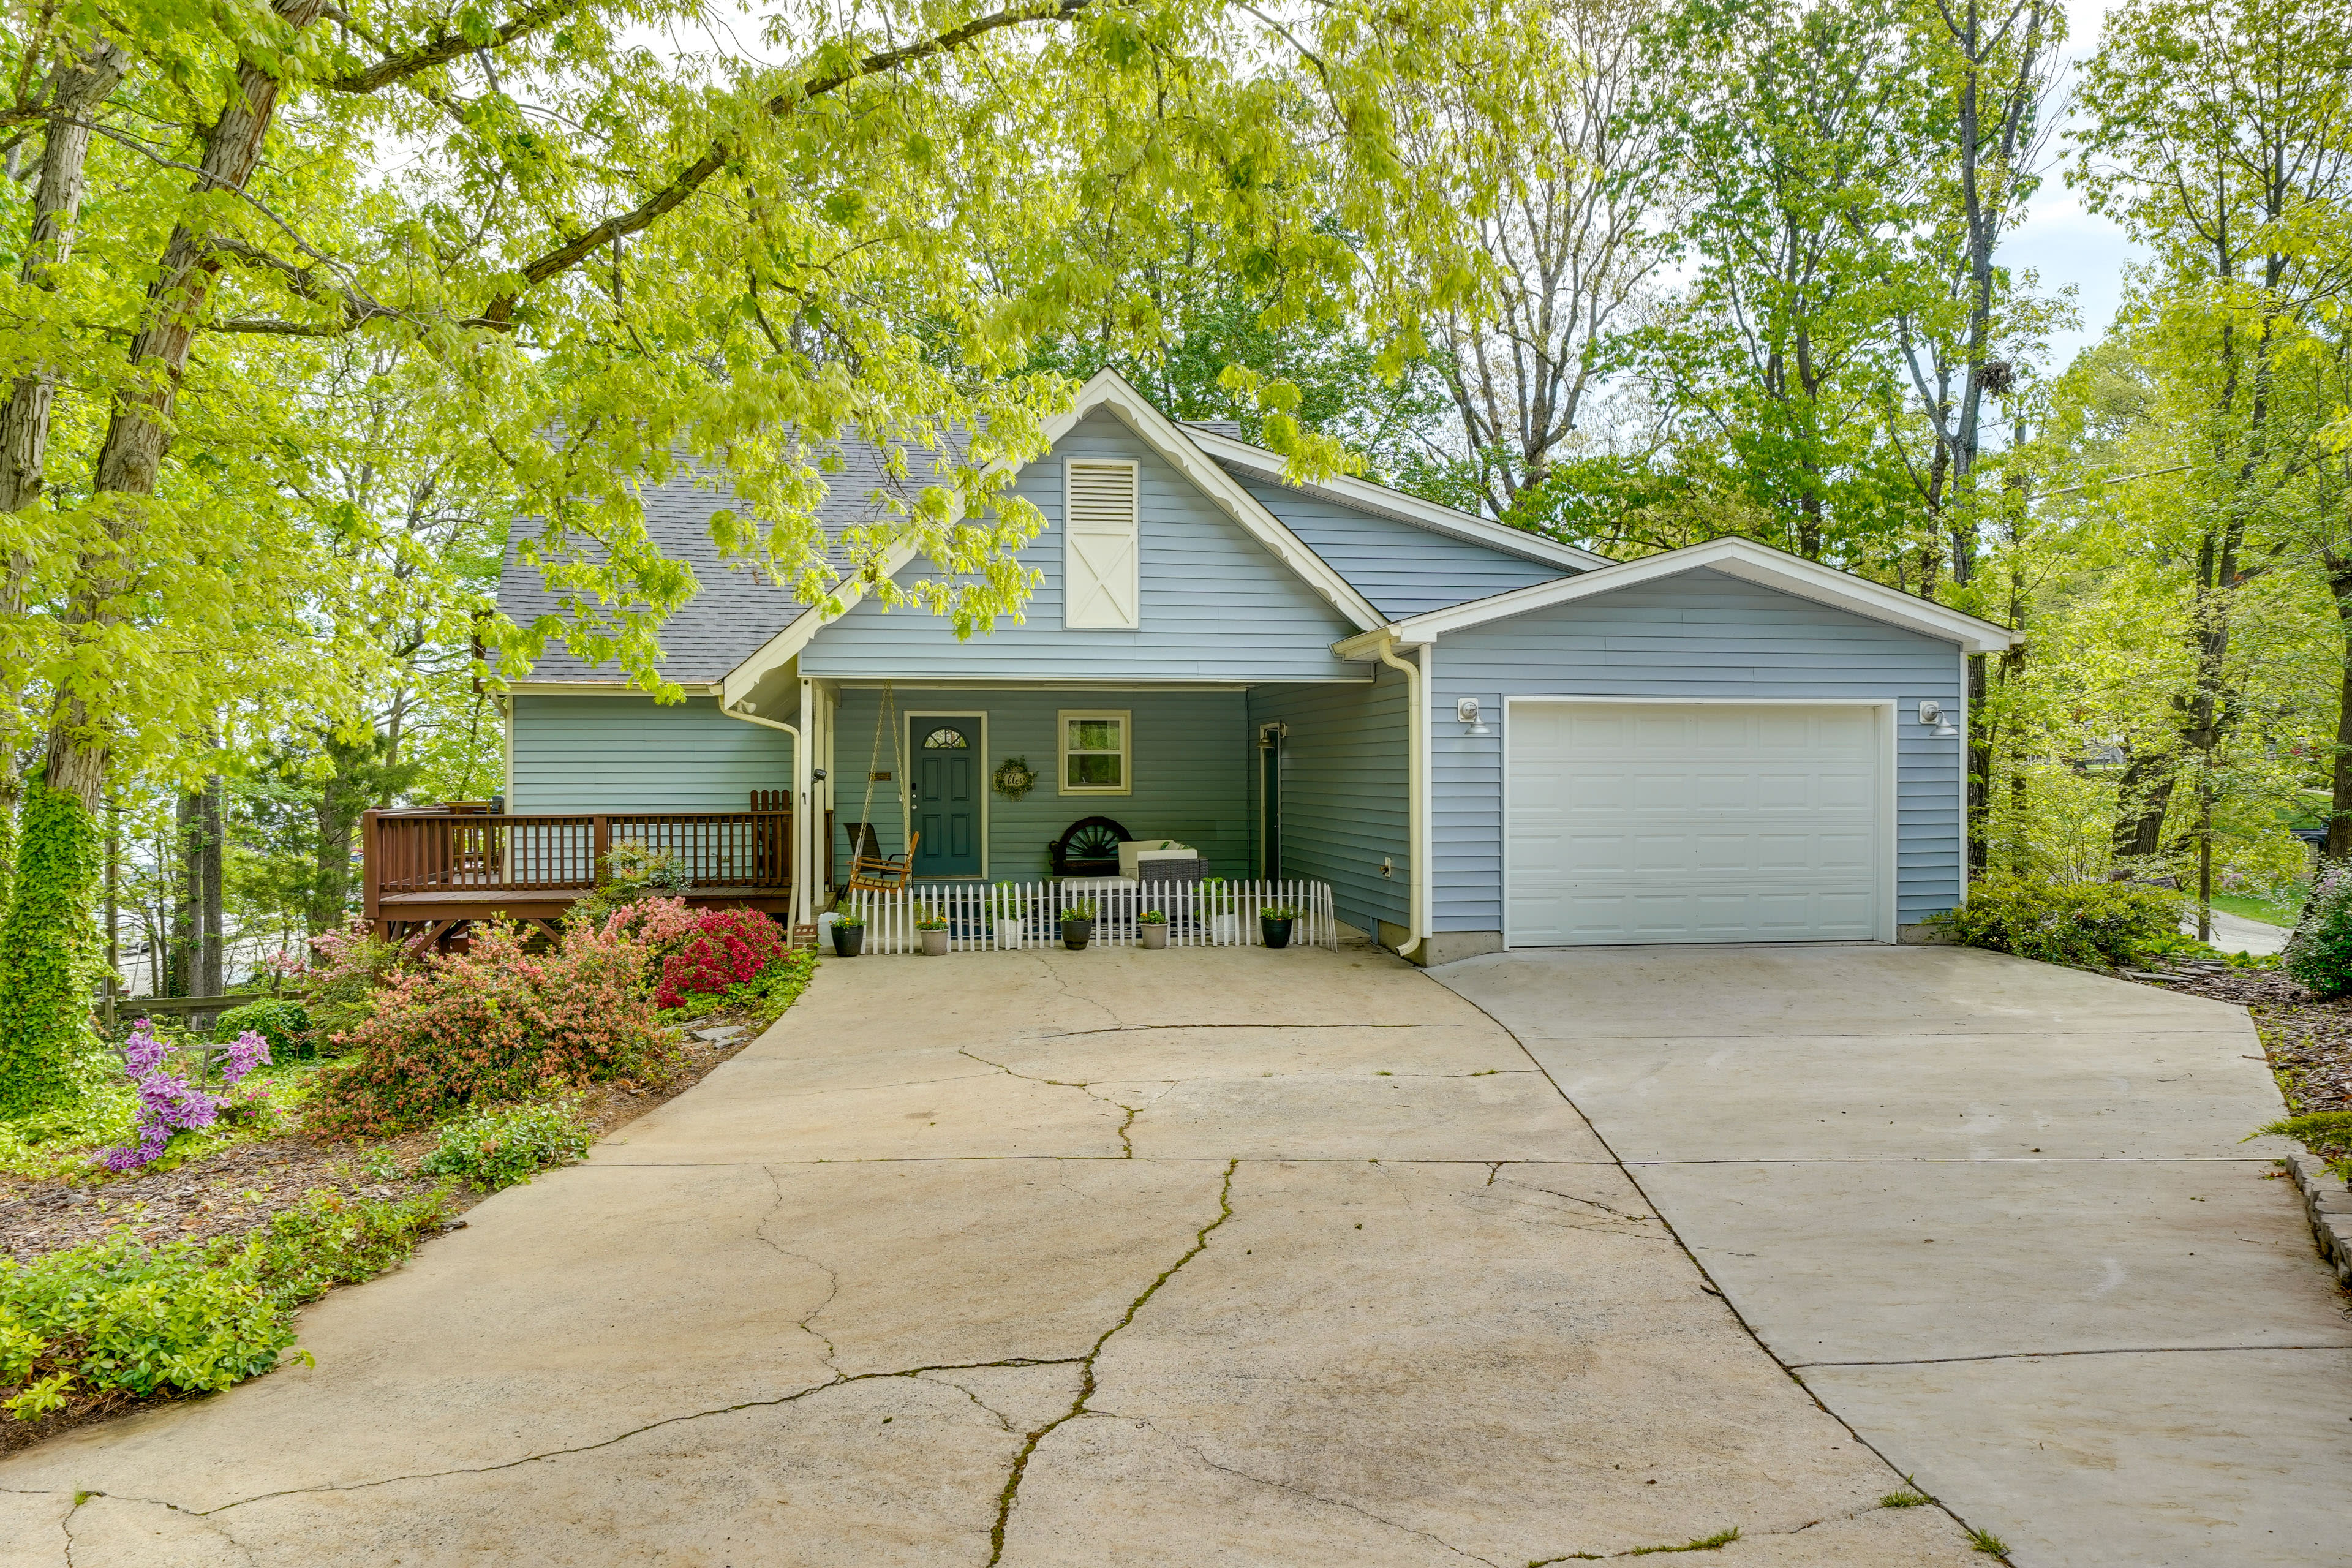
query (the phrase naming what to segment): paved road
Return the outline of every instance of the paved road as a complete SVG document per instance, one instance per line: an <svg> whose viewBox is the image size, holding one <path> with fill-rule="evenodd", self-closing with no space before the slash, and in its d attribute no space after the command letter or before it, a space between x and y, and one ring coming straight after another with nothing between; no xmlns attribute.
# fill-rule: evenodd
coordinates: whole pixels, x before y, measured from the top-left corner
<svg viewBox="0 0 2352 1568"><path fill-rule="evenodd" d="M2211 946L2229 953L2245 952L2258 957L2281 952L2291 934L2290 930L2217 910L2211 912ZM2195 935L2197 921L2193 912L2183 923L2184 933Z"/></svg>
<svg viewBox="0 0 2352 1568"><path fill-rule="evenodd" d="M1881 1507L1899 1478L1759 1348L1550 1080L1485 1014L1383 953L1059 951L829 963L782 1026L579 1166L493 1198L394 1276L332 1296L303 1319L316 1369L289 1368L219 1396L68 1436L0 1468L0 1564L26 1565L435 1563L1292 1565L1510 1567L1741 1534L1709 1563L1727 1568L1952 1568L1980 1562L1942 1509Z"/></svg>
<svg viewBox="0 0 2352 1568"><path fill-rule="evenodd" d="M2336 1568L2352 1560L2346 1479L2352 1476L2352 1327L2285 1181L2271 1178L2272 1141L2239 1142L2281 1109L2242 1009L1982 952L1947 948L1595 949L1480 958L1433 972L1511 1028L1579 1107L1768 1347L1876 1448L1969 1521L2008 1542L2021 1568Z"/></svg>

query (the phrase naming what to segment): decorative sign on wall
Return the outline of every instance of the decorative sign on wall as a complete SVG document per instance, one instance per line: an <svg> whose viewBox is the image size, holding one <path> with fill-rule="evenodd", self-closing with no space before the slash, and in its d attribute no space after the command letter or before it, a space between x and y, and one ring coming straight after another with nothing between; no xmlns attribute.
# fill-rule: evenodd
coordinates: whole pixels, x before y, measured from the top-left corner
<svg viewBox="0 0 2352 1568"><path fill-rule="evenodd" d="M1018 800L1034 786L1036 776L1026 762L1025 756L1007 758L999 764L992 776L992 785L996 792L1009 800Z"/></svg>

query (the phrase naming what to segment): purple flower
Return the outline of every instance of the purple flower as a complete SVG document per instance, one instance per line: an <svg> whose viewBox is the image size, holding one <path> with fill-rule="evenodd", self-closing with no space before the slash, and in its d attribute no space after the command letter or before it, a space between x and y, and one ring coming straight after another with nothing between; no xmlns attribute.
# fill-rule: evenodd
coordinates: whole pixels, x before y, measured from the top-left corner
<svg viewBox="0 0 2352 1568"><path fill-rule="evenodd" d="M152 1020L142 1018L135 1025L124 1049L125 1074L136 1087L139 1113L135 1143L103 1152L99 1163L113 1172L125 1173L142 1168L160 1157L174 1131L205 1130L216 1122L226 1098L190 1085L183 1076L163 1069L168 1047L152 1034ZM228 1046L222 1075L224 1089L232 1088L256 1067L271 1059L265 1037L248 1030Z"/></svg>

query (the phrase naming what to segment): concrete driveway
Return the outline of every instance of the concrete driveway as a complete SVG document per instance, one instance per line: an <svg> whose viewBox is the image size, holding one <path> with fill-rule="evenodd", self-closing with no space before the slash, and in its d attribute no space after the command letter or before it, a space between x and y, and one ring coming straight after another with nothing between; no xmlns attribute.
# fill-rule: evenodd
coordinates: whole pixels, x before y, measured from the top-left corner
<svg viewBox="0 0 2352 1568"><path fill-rule="evenodd" d="M2287 1182L2273 1177L2273 1141L2239 1142L2282 1110L2243 1009L1982 952L1946 948L1596 949L1478 958L1434 973L1511 1028L1581 1110L1765 1344L1874 1447L1968 1520L2007 1542L2020 1565L2337 1565L2352 1561L2346 1479L2352 1474L2352 1327Z"/></svg>
<svg viewBox="0 0 2352 1568"><path fill-rule="evenodd" d="M1482 1012L1385 954L1364 951L1047 952L830 962L782 1026L578 1166L496 1197L392 1277L336 1294L304 1316L303 1342L318 1358L210 1398L67 1436L0 1468L0 1564L254 1563L1160 1564L1529 1565L1737 1537L1715 1563L1938 1568L1981 1562L1942 1509L1882 1506L1900 1478L1757 1344L1549 1079ZM1531 965L1465 976L1497 986L1568 975ZM2293 1272L2284 1246L2262 1248L2258 1289Z"/></svg>

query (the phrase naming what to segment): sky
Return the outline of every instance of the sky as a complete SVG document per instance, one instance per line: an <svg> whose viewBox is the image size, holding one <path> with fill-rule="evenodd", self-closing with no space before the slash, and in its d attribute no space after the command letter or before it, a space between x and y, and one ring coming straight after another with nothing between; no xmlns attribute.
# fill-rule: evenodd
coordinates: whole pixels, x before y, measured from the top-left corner
<svg viewBox="0 0 2352 1568"><path fill-rule="evenodd" d="M2140 255L2116 224L2085 211L2062 175L2073 153L2062 130L2050 150L2053 164L2023 222L2004 239L2000 254L2006 266L2034 270L2045 292L2071 285L2074 290L2078 327L2051 335L2045 374L2062 372L2080 351L2098 340L2121 302L2123 270ZM2068 0L2068 54L2070 65L2087 58L2095 47L2105 0Z"/></svg>

